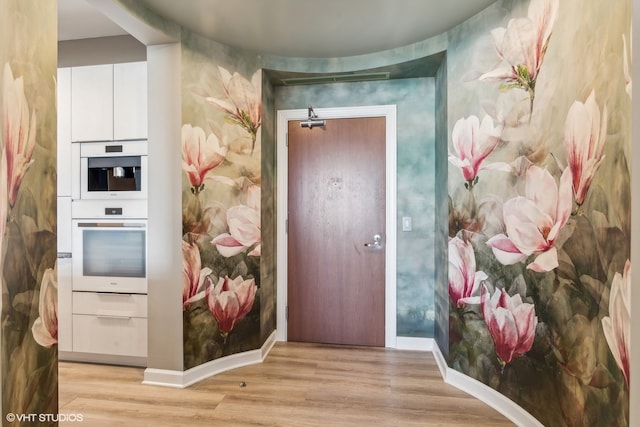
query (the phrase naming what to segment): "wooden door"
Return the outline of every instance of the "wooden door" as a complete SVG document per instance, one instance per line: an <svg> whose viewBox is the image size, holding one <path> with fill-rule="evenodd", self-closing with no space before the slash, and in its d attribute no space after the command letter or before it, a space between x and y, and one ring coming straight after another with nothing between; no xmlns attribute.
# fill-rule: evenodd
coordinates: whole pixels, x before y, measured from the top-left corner
<svg viewBox="0 0 640 427"><path fill-rule="evenodd" d="M327 120L325 128L301 128L298 121L290 121L288 131L288 340L356 345L385 346L385 171L386 121L384 117ZM381 245L371 245L376 234L381 237Z"/></svg>

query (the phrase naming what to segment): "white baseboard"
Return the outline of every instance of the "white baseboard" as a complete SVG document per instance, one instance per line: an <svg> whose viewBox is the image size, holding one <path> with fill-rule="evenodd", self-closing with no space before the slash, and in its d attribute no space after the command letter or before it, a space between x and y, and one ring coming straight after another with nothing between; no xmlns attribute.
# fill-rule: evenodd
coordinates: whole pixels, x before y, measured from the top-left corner
<svg viewBox="0 0 640 427"><path fill-rule="evenodd" d="M260 349L235 354L211 361L184 371L179 371L150 368L145 369L144 375L143 384L180 388L185 388L202 380L217 374L234 369L263 362L265 358L275 343L276 331L274 331L267 339Z"/></svg>
<svg viewBox="0 0 640 427"><path fill-rule="evenodd" d="M58 360L62 361L90 363L126 366L145 367L147 366L147 357L124 356L104 354L79 352L59 351L58 354Z"/></svg>
<svg viewBox="0 0 640 427"><path fill-rule="evenodd" d="M448 367L447 363L437 344L434 339L432 352L442 377L446 382L447 373Z"/></svg>
<svg viewBox="0 0 640 427"><path fill-rule="evenodd" d="M494 389L448 366L435 340L433 343L433 353L445 383L449 384L467 393L490 406L520 427L545 427L541 423L530 414L514 402Z"/></svg>
<svg viewBox="0 0 640 427"><path fill-rule="evenodd" d="M406 337L396 337L396 346L395 348L403 350L429 351L432 351L434 342L432 338Z"/></svg>

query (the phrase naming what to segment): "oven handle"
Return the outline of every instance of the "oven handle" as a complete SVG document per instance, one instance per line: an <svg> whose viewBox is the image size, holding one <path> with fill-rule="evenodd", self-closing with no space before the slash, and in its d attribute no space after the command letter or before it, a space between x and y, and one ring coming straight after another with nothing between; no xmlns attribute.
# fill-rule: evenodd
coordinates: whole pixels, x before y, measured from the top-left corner
<svg viewBox="0 0 640 427"><path fill-rule="evenodd" d="M137 223L111 222L107 223L93 222L78 222L77 225L80 228L145 228L147 224L143 223Z"/></svg>

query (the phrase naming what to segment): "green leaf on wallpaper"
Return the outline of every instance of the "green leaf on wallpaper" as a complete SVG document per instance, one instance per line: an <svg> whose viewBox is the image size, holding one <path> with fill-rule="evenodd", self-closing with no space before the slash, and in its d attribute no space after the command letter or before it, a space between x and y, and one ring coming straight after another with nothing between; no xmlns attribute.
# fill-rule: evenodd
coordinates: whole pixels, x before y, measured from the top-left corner
<svg viewBox="0 0 640 427"><path fill-rule="evenodd" d="M565 420L569 425L584 425L585 395L584 389L579 382L579 380L562 368L559 372L558 389L558 394L561 407L564 414Z"/></svg>
<svg viewBox="0 0 640 427"><path fill-rule="evenodd" d="M13 309L17 312L23 315L28 317L33 313L34 307L34 298L36 303L35 306L37 309L37 293L33 290L27 290L29 291L22 292L18 294L13 298L12 305Z"/></svg>
<svg viewBox="0 0 640 427"><path fill-rule="evenodd" d="M604 311L608 311L608 291L604 283L587 275L580 276L580 282L584 290L586 290L594 301L598 304L600 312Z"/></svg>
<svg viewBox="0 0 640 427"><path fill-rule="evenodd" d="M39 366L33 372L28 381L28 385L26 389L26 395L31 397L28 403L28 408L24 411L27 413L57 413L58 405L57 393L51 391L57 391L57 364L56 349L43 351L43 356L47 356L42 360L49 360L50 362ZM51 383L56 385L52 390L50 387ZM29 354L36 354L39 353L35 350Z"/></svg>
<svg viewBox="0 0 640 427"><path fill-rule="evenodd" d="M599 364L593 374L589 385L594 388L605 389L609 387L615 383L615 381L609 370L604 367L603 365Z"/></svg>
<svg viewBox="0 0 640 427"><path fill-rule="evenodd" d="M572 261L578 276L585 274L595 278L603 279L603 269L598 254L598 250L589 251L585 251L584 248L592 248L597 249L597 242L591 222L585 217L579 215L575 217L574 230L570 237L563 244L562 249L568 254Z"/></svg>
<svg viewBox="0 0 640 427"><path fill-rule="evenodd" d="M570 288L566 285L562 285L549 298L544 305L544 312L538 315L542 317L555 329L569 322L573 316L573 312L570 304L571 294Z"/></svg>
<svg viewBox="0 0 640 427"><path fill-rule="evenodd" d="M240 276L244 277L246 280L248 277L249 270L246 263L244 259L241 260L241 261L236 264L234 269L229 277L234 278Z"/></svg>
<svg viewBox="0 0 640 427"><path fill-rule="evenodd" d="M597 362L595 348L596 344L595 329L598 326L583 315L575 314L571 320L557 330L558 337L556 340L556 346L563 355L565 362L565 366L574 376L580 380L582 384L588 384L591 380L592 376L595 371Z"/></svg>
<svg viewBox="0 0 640 427"><path fill-rule="evenodd" d="M523 88L527 89L529 88L532 81L531 76L529 70L526 65L520 64L519 63L516 68L519 81L520 81Z"/></svg>
<svg viewBox="0 0 640 427"><path fill-rule="evenodd" d="M508 83L503 83L499 85L499 90L502 91L507 91L513 89L523 89L521 84L519 83L512 82Z"/></svg>

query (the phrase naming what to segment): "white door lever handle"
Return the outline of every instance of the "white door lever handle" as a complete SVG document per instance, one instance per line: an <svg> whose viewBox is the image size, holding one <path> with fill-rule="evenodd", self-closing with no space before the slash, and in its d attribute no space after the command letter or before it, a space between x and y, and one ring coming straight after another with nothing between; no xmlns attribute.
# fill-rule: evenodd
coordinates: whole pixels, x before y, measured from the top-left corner
<svg viewBox="0 0 640 427"><path fill-rule="evenodd" d="M381 236L382 235L377 234L375 235L374 236L374 241L370 243L365 243L364 245L365 247L378 248L382 247Z"/></svg>

